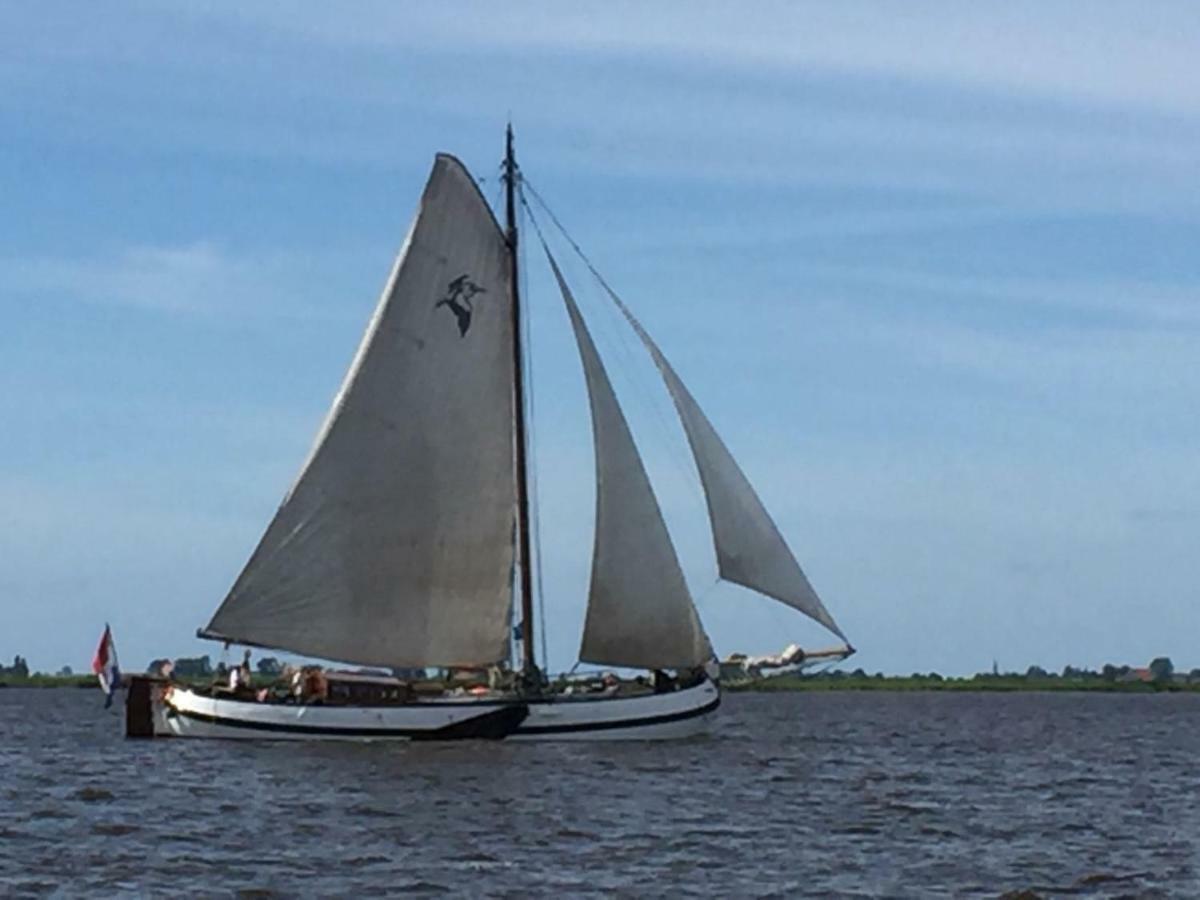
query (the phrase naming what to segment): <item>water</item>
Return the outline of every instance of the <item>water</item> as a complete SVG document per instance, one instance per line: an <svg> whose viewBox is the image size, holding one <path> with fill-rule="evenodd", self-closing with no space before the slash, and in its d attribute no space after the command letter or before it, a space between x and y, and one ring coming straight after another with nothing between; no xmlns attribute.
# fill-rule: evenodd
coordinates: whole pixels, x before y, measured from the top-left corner
<svg viewBox="0 0 1200 900"><path fill-rule="evenodd" d="M942 694L792 694L727 696L713 738L666 744L523 745L487 744L355 745L123 740L117 707L105 713L94 691L0 689L0 895L128 896L193 894L258 896L411 894L515 897L528 895L997 897L1009 891L1104 897L1200 896L1200 695Z"/></svg>

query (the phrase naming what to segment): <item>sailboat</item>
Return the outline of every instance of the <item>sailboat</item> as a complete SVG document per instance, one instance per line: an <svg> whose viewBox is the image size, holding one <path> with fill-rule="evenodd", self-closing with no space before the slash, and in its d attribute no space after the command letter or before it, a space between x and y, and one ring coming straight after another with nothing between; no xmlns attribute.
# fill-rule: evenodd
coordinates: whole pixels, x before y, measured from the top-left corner
<svg viewBox="0 0 1200 900"><path fill-rule="evenodd" d="M580 309L544 238L542 244L568 313L585 375L595 452L596 516L590 585L579 659L584 663L652 673L585 686L546 677L536 656L522 315L518 273L518 201L528 209L509 125L503 169L506 226L502 229L474 179L456 157L437 155L420 205L362 341L307 460L242 572L199 637L396 672L491 672L475 689L422 689L417 678L325 672L319 700L272 698L170 684L155 699L153 733L189 737L377 740L512 739L658 739L686 737L701 731L720 704L718 669L633 435ZM648 352L672 398L701 478L720 576L800 610L845 641L745 475L662 351L619 296L600 281Z"/></svg>

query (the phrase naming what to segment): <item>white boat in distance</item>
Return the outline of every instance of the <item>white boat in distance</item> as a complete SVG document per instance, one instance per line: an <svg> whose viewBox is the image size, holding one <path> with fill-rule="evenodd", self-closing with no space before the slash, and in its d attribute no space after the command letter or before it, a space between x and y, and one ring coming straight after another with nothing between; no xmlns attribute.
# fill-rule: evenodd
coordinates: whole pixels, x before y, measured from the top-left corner
<svg viewBox="0 0 1200 900"><path fill-rule="evenodd" d="M450 155L437 155L416 216L351 367L304 466L240 576L200 636L231 644L273 648L309 657L398 670L491 670L494 682L471 693L421 692L399 679L373 679L370 691L354 690L353 676L326 676L339 690L312 702L166 685L155 700L153 732L178 736L292 739L640 739L685 737L701 730L720 702L713 649L697 614L648 476L587 325L549 248L542 242L573 326L589 395L595 455L596 511L591 581L579 660L591 664L654 671L653 679L623 679L591 694L545 678L536 661L516 208L525 198L509 127L504 170L507 227L502 229L465 166ZM601 279L603 286L651 355L675 404L703 483L720 575L805 613L845 641L750 484L697 403L639 321Z"/></svg>

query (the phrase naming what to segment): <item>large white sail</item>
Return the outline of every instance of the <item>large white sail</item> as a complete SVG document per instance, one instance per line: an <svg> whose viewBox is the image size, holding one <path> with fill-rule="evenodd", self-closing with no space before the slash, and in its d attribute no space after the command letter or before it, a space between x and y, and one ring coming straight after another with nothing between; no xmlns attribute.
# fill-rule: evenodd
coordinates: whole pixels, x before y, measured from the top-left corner
<svg viewBox="0 0 1200 900"><path fill-rule="evenodd" d="M422 197L421 206L354 361L309 458L246 567L205 631L208 636L284 649L311 656L384 666L420 666L488 663L508 658L515 502L512 297L506 241L467 170L455 158L439 154Z"/></svg>
<svg viewBox="0 0 1200 900"><path fill-rule="evenodd" d="M572 295L548 249L547 253L570 317L584 369L592 419L597 485L597 502L592 573L580 661L637 668L682 668L700 665L712 657L711 646L699 620L647 474L600 357Z"/></svg>
<svg viewBox="0 0 1200 900"><path fill-rule="evenodd" d="M616 294L605 285L607 291L650 353L670 393L683 425L699 471L708 507L720 575L724 579L755 590L803 612L846 641L845 636L819 598L748 479L696 401L646 330Z"/></svg>

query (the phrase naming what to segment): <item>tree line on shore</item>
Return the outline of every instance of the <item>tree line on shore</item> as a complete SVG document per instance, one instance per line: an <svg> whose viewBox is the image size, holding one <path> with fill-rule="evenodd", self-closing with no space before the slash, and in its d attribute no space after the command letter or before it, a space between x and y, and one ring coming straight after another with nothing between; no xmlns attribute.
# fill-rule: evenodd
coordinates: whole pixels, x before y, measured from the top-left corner
<svg viewBox="0 0 1200 900"><path fill-rule="evenodd" d="M792 674L730 682L725 685L734 690L951 690L1010 691L1033 690L1095 691L1200 691L1200 668L1178 673L1169 657L1158 657L1145 667L1108 664L1097 670L1068 665L1060 672L1052 672L1034 664L1023 672L1002 672L994 665L991 672L981 672L971 676L944 676L936 672L901 675L870 674L861 668L852 671L832 669L810 674Z"/></svg>
<svg viewBox="0 0 1200 900"><path fill-rule="evenodd" d="M51 678L55 677L66 678L75 677L73 671L70 666L64 666L55 674L31 672L27 660L19 654L14 657L13 663L8 666L0 665L0 681L36 678Z"/></svg>
<svg viewBox="0 0 1200 900"><path fill-rule="evenodd" d="M1195 668L1187 672L1177 672L1170 657L1156 657L1147 667L1107 664L1096 670L1066 665L1060 673L1049 671L1037 665L1030 666L1024 673L1014 672L1000 672L995 666L991 673L979 673L973 676L973 680L997 679L1022 679L1032 681L1060 680L1067 681L1100 681L1109 683L1200 684L1200 668ZM824 677L886 678L903 676L885 676L880 673L870 676L860 668L852 672L834 671L827 672ZM935 672L925 674L915 673L907 677L914 680L944 680L943 676Z"/></svg>
<svg viewBox="0 0 1200 900"><path fill-rule="evenodd" d="M806 683L834 688L843 684L866 688L892 686L936 688L940 685L970 687L1033 685L1066 688L1077 686L1100 688L1105 686L1200 687L1200 668L1178 673L1169 657L1157 657L1147 667L1107 664L1096 670L1066 665L1059 674L1033 664L1024 673L1000 672L995 665L991 672L968 677L943 676L936 672L888 675L878 672L869 674L861 668L851 671L833 669L813 674L789 675L753 681L754 685L774 685L784 688ZM69 666L64 666L56 674L31 672L26 659L17 654L11 666L0 665L0 684L39 683L91 683L91 674L74 674ZM147 668L148 672L160 672L165 662L173 665L173 676L185 680L202 680L222 677L227 669L223 662L213 663L209 655L199 657L152 660ZM258 675L264 678L277 677L283 669L283 663L275 657L268 656L259 658L255 666Z"/></svg>

